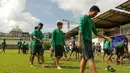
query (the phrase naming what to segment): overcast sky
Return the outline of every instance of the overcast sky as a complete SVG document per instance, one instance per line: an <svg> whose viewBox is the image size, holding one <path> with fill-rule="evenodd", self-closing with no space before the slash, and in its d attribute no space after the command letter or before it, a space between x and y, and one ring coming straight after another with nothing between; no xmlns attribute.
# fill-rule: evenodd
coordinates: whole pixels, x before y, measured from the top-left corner
<svg viewBox="0 0 130 73"><path fill-rule="evenodd" d="M79 22L79 17L84 14L88 14L87 13L89 9L92 5L98 5L100 8L102 13L110 9L113 9L118 5L128 0L0 0L0 32L8 32L13 28L17 26L18 26L24 31L28 32L32 32L34 27L35 26L40 22L42 22L44 24L44 28L41 30L44 32L52 32L56 27L56 21L59 20L66 19L75 22ZM65 24L62 30L66 32L67 31L67 27ZM71 25L71 29L79 25L74 24L76 25Z"/></svg>

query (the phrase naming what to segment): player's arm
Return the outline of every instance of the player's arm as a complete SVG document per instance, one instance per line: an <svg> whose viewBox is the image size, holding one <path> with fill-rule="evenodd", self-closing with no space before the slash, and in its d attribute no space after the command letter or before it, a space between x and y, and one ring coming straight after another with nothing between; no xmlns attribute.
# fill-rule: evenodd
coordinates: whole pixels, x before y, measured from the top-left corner
<svg viewBox="0 0 130 73"><path fill-rule="evenodd" d="M105 39L110 40L110 38L104 35L103 34L103 33L98 31L94 25L93 30L94 34L100 37Z"/></svg>
<svg viewBox="0 0 130 73"><path fill-rule="evenodd" d="M82 35L81 32L78 36L78 48L81 48L82 42L81 37L82 39Z"/></svg>
<svg viewBox="0 0 130 73"><path fill-rule="evenodd" d="M110 37L108 37L104 35L100 32L98 32L97 35L98 36L105 39L110 40L111 40Z"/></svg>
<svg viewBox="0 0 130 73"><path fill-rule="evenodd" d="M80 19L80 24L78 32L79 33L78 36L78 43L77 47L80 48L81 48L82 42L82 35L84 26L84 22L85 18L84 17Z"/></svg>
<svg viewBox="0 0 130 73"><path fill-rule="evenodd" d="M41 42L43 41L39 39L35 36L33 36L34 39Z"/></svg>
<svg viewBox="0 0 130 73"><path fill-rule="evenodd" d="M44 41L42 37L42 40L41 40L43 47L44 45ZM43 35L41 36L43 37Z"/></svg>
<svg viewBox="0 0 130 73"><path fill-rule="evenodd" d="M103 48L104 48L106 40L105 38L104 40L103 44Z"/></svg>
<svg viewBox="0 0 130 73"><path fill-rule="evenodd" d="M64 39L64 35L62 35L63 44L64 44L67 48L66 43Z"/></svg>
<svg viewBox="0 0 130 73"><path fill-rule="evenodd" d="M32 34L33 39L37 40L38 41L42 42L43 41L36 37L36 35L37 31L34 31Z"/></svg>
<svg viewBox="0 0 130 73"><path fill-rule="evenodd" d="M53 49L55 46L55 31L53 31L52 34L52 40L51 45Z"/></svg>

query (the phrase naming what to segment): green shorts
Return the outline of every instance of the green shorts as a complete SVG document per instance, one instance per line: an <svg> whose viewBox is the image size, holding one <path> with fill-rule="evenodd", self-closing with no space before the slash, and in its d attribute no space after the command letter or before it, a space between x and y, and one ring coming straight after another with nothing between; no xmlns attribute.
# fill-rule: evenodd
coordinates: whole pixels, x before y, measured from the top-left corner
<svg viewBox="0 0 130 73"><path fill-rule="evenodd" d="M62 45L56 45L55 50L54 48L54 53L55 57L59 56L62 57L63 55L64 50L64 46Z"/></svg>

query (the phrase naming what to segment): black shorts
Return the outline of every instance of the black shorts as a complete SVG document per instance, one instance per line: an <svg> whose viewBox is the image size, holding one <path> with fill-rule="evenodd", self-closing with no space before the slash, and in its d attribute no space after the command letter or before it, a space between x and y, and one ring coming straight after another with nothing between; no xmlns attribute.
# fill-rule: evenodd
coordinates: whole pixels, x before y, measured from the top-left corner
<svg viewBox="0 0 130 73"><path fill-rule="evenodd" d="M18 45L18 49L21 49L23 47L19 46Z"/></svg>
<svg viewBox="0 0 130 73"><path fill-rule="evenodd" d="M101 52L100 48L98 51L99 52Z"/></svg>
<svg viewBox="0 0 130 73"><path fill-rule="evenodd" d="M55 57L59 56L62 57L63 55L64 50L65 52L64 47L63 45L56 45L54 51Z"/></svg>
<svg viewBox="0 0 130 73"><path fill-rule="evenodd" d="M76 51L76 47L73 47L71 51L71 52L75 52Z"/></svg>
<svg viewBox="0 0 130 73"><path fill-rule="evenodd" d="M79 50L76 46L76 53L79 53Z"/></svg>
<svg viewBox="0 0 130 73"><path fill-rule="evenodd" d="M92 41L87 40L83 40L82 44L82 48L83 54L84 59L88 60L94 58L92 47Z"/></svg>
<svg viewBox="0 0 130 73"><path fill-rule="evenodd" d="M104 50L104 54L111 55L112 54L112 50L107 48L104 48L106 49L102 49Z"/></svg>
<svg viewBox="0 0 130 73"><path fill-rule="evenodd" d="M123 56L124 54L124 47L116 47L115 50L116 55L119 56Z"/></svg>
<svg viewBox="0 0 130 73"><path fill-rule="evenodd" d="M34 55L39 54L37 55L42 55L42 46L38 45L35 45L34 48L33 47L31 53Z"/></svg>
<svg viewBox="0 0 130 73"><path fill-rule="evenodd" d="M2 47L3 50L5 50L5 47Z"/></svg>
<svg viewBox="0 0 130 73"><path fill-rule="evenodd" d="M42 54L44 54L44 48L42 48L41 51Z"/></svg>
<svg viewBox="0 0 130 73"><path fill-rule="evenodd" d="M79 53L79 51L77 47L75 47L77 46L73 47L71 52L74 52Z"/></svg>

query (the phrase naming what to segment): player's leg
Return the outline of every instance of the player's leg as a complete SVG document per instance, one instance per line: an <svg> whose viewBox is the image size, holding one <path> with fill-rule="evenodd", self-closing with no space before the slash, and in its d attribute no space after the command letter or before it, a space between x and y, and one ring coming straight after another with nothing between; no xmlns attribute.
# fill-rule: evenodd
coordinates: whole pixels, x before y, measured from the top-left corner
<svg viewBox="0 0 130 73"><path fill-rule="evenodd" d="M5 50L5 46L3 49L4 54L6 54Z"/></svg>
<svg viewBox="0 0 130 73"><path fill-rule="evenodd" d="M30 58L29 61L30 59L30 63L31 65L32 54L30 54Z"/></svg>
<svg viewBox="0 0 130 73"><path fill-rule="evenodd" d="M32 51L32 56L31 54L30 59L31 67L33 67L34 57L36 56L37 50L37 46L35 46L33 47L31 53Z"/></svg>
<svg viewBox="0 0 130 73"><path fill-rule="evenodd" d="M45 62L44 55L40 55L40 59L42 64L42 67L47 67L49 66L45 64Z"/></svg>
<svg viewBox="0 0 130 73"><path fill-rule="evenodd" d="M73 47L70 54L70 58L71 60L71 55L72 55L74 51L74 47Z"/></svg>
<svg viewBox="0 0 130 73"><path fill-rule="evenodd" d="M115 55L116 53L114 60L115 64L118 65L118 61L119 53L119 47L115 47Z"/></svg>
<svg viewBox="0 0 130 73"><path fill-rule="evenodd" d="M92 49L92 42L90 41L86 41L85 45L86 44L85 48L86 46L86 52L85 50L86 54L86 58L88 61L88 63L91 73L97 73L96 68L94 61L94 57Z"/></svg>
<svg viewBox="0 0 130 73"><path fill-rule="evenodd" d="M118 55L116 55L114 61L117 66L118 64Z"/></svg>
<svg viewBox="0 0 130 73"><path fill-rule="evenodd" d="M20 52L20 47L18 47L18 55Z"/></svg>
<svg viewBox="0 0 130 73"><path fill-rule="evenodd" d="M54 49L52 47L50 50L50 58L53 59L54 59Z"/></svg>
<svg viewBox="0 0 130 73"><path fill-rule="evenodd" d="M80 55L79 51L77 56L78 56L78 61L80 61L80 57L79 54Z"/></svg>
<svg viewBox="0 0 130 73"><path fill-rule="evenodd" d="M57 68L58 69L62 69L59 64L59 61L61 57L59 56L55 56L55 64Z"/></svg>
<svg viewBox="0 0 130 73"><path fill-rule="evenodd" d="M107 63L112 62L111 57L112 57L111 50L112 49L107 49L107 55L108 55L107 59Z"/></svg>
<svg viewBox="0 0 130 73"><path fill-rule="evenodd" d="M88 64L92 73L97 73L95 63L94 65L94 61L95 60L91 59L89 61L88 59Z"/></svg>
<svg viewBox="0 0 130 73"><path fill-rule="evenodd" d="M124 64L123 63L123 56L120 56L120 65Z"/></svg>
<svg viewBox="0 0 130 73"><path fill-rule="evenodd" d="M91 73L97 73L95 64L94 63L94 57L92 49L92 41L84 40L83 44L82 42L83 47L83 51L84 57L87 61L90 68Z"/></svg>
<svg viewBox="0 0 130 73"><path fill-rule="evenodd" d="M57 69L62 69L59 64L60 59L63 55L64 49L65 48L61 45L57 46L56 45L55 52L55 62Z"/></svg>
<svg viewBox="0 0 130 73"><path fill-rule="evenodd" d="M86 60L83 58L82 57L80 64L80 73L84 73L87 61L88 60Z"/></svg>
<svg viewBox="0 0 130 73"><path fill-rule="evenodd" d="M123 63L123 56L125 52L124 49L124 47L121 47L120 50L120 65L124 64Z"/></svg>
<svg viewBox="0 0 130 73"><path fill-rule="evenodd" d="M104 61L104 59L106 55L106 49L104 49L103 57L102 58L103 63Z"/></svg>
<svg viewBox="0 0 130 73"><path fill-rule="evenodd" d="M63 53L65 58L67 59L67 52L63 47Z"/></svg>
<svg viewBox="0 0 130 73"><path fill-rule="evenodd" d="M44 50L42 46L39 46L39 49L40 61L42 63L42 67L47 67L49 66L45 64L44 55Z"/></svg>
<svg viewBox="0 0 130 73"><path fill-rule="evenodd" d="M30 59L31 61L30 60L31 66L32 68L33 65L35 54L34 54L29 57L31 57Z"/></svg>

